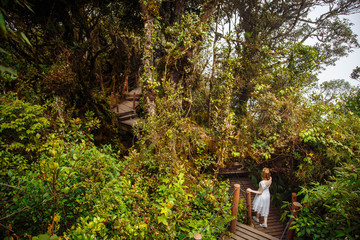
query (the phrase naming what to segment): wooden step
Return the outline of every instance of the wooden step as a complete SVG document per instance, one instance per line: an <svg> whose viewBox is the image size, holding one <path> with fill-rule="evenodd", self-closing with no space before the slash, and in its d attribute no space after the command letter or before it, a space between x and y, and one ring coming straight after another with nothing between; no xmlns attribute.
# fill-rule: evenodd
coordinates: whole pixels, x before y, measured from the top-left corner
<svg viewBox="0 0 360 240"><path fill-rule="evenodd" d="M121 124L128 126L132 126L131 127L135 125L135 123L139 121L141 119L137 118L133 118L135 119L130 119L123 121L121 121Z"/></svg>
<svg viewBox="0 0 360 240"><path fill-rule="evenodd" d="M142 91L141 87L137 87L129 92L125 97L125 100L113 107L113 105L111 111L117 116L119 120L118 123L118 127L123 130L127 131L131 131L133 126L140 120L137 115L135 109L139 104L139 100L141 96ZM134 100L134 95L135 97L135 103Z"/></svg>
<svg viewBox="0 0 360 240"><path fill-rule="evenodd" d="M124 100L129 101L133 101L134 100L133 96L128 96L124 98L126 99ZM135 95L135 101L139 101L141 95Z"/></svg>
<svg viewBox="0 0 360 240"><path fill-rule="evenodd" d="M278 240L278 238L272 236L266 233L260 231L256 229L241 223L237 222L236 227L236 233L232 234L230 234L230 237L226 237L225 239L229 240L233 240L233 239L237 240L241 239L242 240Z"/></svg>
<svg viewBox="0 0 360 240"><path fill-rule="evenodd" d="M135 110L133 105L133 101L125 101L123 102L118 105L114 107L113 107L112 111L116 114L120 114ZM135 101L135 109L139 104L139 102L137 101Z"/></svg>
<svg viewBox="0 0 360 240"><path fill-rule="evenodd" d="M268 220L268 228L263 228L259 226L260 225L251 219L253 228L257 230L266 234L270 235L276 239L280 238L285 227L283 223L280 220L281 215L280 211L271 204L270 209ZM232 192L234 188L234 184L240 184L240 200L246 204L246 189L249 188L256 190L258 189L258 184L254 184L249 177L245 176L239 176L235 174L231 174L227 175L226 174L222 177L228 179L230 184L230 192ZM246 238L242 235L234 235L234 237L229 239L257 239L250 237ZM252 202L256 194L251 194ZM260 216L260 223L263 223L263 218ZM255 214L253 211L253 217ZM245 225L249 228L250 226ZM271 193L271 186L270 191Z"/></svg>
<svg viewBox="0 0 360 240"><path fill-rule="evenodd" d="M245 170L229 169L223 169L219 171L219 175L236 175L240 177L241 176L248 176L249 172Z"/></svg>
<svg viewBox="0 0 360 240"><path fill-rule="evenodd" d="M141 95L142 94L142 90L141 87L138 87L134 89L129 92L128 95L133 95L135 91L136 96L137 95Z"/></svg>
<svg viewBox="0 0 360 240"><path fill-rule="evenodd" d="M118 113L115 115L120 118L121 117L131 115L136 113L136 111L135 110L131 110L129 111Z"/></svg>
<svg viewBox="0 0 360 240"><path fill-rule="evenodd" d="M136 113L131 113L133 114L124 115L118 118L120 122L121 121L122 122L130 119L134 119L138 117Z"/></svg>

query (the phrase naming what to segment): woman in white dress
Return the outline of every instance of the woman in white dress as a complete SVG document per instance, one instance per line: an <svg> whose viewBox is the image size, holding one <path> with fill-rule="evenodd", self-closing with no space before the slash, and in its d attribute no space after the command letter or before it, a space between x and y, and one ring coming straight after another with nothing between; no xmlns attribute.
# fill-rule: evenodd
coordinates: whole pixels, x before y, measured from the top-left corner
<svg viewBox="0 0 360 240"><path fill-rule="evenodd" d="M249 188L248 187L247 192L251 192L256 194L256 195L253 202L253 209L256 213L256 218L254 215L253 217L254 221L259 222L259 217L260 215L264 217L264 221L260 226L265 228L268 226L267 223L270 207L270 194L269 187L271 186L272 182L270 171L268 168L264 168L261 175L263 180L259 183L259 187L258 191L253 190Z"/></svg>

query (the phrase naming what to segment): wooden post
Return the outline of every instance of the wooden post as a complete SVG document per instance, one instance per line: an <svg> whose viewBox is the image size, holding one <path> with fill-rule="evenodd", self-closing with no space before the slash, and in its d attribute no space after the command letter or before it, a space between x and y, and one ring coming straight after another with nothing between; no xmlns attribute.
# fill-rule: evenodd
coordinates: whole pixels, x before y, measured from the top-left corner
<svg viewBox="0 0 360 240"><path fill-rule="evenodd" d="M116 108L118 114L119 111L119 93L117 93L115 94L116 102Z"/></svg>
<svg viewBox="0 0 360 240"><path fill-rule="evenodd" d="M202 240L202 238L201 234L195 234L194 236L194 240Z"/></svg>
<svg viewBox="0 0 360 240"><path fill-rule="evenodd" d="M102 73L100 71L100 78L101 90L102 94L106 95L105 94L104 85Z"/></svg>
<svg viewBox="0 0 360 240"><path fill-rule="evenodd" d="M134 111L136 106L135 105L135 92L134 90L133 97L133 107Z"/></svg>
<svg viewBox="0 0 360 240"><path fill-rule="evenodd" d="M251 192L247 192L246 195L247 195L246 197L248 209L248 224L251 225L252 211L252 207L251 196Z"/></svg>
<svg viewBox="0 0 360 240"><path fill-rule="evenodd" d="M128 85L128 74L125 78L123 89L122 94L123 96L125 93L125 89L126 91L126 95L128 95L128 88L129 90Z"/></svg>
<svg viewBox="0 0 360 240"><path fill-rule="evenodd" d="M126 93L128 96L129 91L128 78L128 74L126 77L126 86L127 88Z"/></svg>
<svg viewBox="0 0 360 240"><path fill-rule="evenodd" d="M235 219L231 221L230 230L231 233L235 233L236 231L237 216L238 208L239 199L240 191L240 184L234 184L235 191L233 196L232 211L232 216L235 216Z"/></svg>
<svg viewBox="0 0 360 240"><path fill-rule="evenodd" d="M299 202L293 202L292 205L292 214L293 218L291 218L289 224L288 228L288 232L286 240L291 240L293 239L294 231L295 231L294 229L290 229L291 225L293 221L297 216L298 211L301 205Z"/></svg>
<svg viewBox="0 0 360 240"><path fill-rule="evenodd" d="M297 201L297 197L296 193L292 193L292 198L291 196L292 201L291 199L292 203L293 203Z"/></svg>
<svg viewBox="0 0 360 240"><path fill-rule="evenodd" d="M110 101L110 108L112 109L114 105L113 100L114 96L114 92L111 92Z"/></svg>
<svg viewBox="0 0 360 240"><path fill-rule="evenodd" d="M115 76L112 76L112 92L115 92Z"/></svg>
<svg viewBox="0 0 360 240"><path fill-rule="evenodd" d="M129 91L128 82L128 74L125 79L123 90L122 94L124 95L126 89L126 95L128 95L128 89Z"/></svg>

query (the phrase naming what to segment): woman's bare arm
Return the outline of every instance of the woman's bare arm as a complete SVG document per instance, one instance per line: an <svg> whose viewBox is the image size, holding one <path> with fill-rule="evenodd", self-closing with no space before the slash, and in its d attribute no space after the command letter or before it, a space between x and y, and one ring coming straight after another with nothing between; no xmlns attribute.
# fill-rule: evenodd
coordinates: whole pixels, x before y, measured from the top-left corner
<svg viewBox="0 0 360 240"><path fill-rule="evenodd" d="M257 194L262 194L263 190L262 186L260 184L260 188L259 191L252 190L251 188L247 188L247 190L245 191L250 192Z"/></svg>

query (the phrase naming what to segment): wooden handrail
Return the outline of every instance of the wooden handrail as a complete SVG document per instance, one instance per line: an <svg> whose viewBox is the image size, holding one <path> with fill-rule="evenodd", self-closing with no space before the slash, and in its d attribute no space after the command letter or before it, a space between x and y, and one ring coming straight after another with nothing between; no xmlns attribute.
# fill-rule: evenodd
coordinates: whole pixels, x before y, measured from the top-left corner
<svg viewBox="0 0 360 240"><path fill-rule="evenodd" d="M133 109L134 111L136 107L135 102L135 92L134 90L133 97Z"/></svg>
<svg viewBox="0 0 360 240"><path fill-rule="evenodd" d="M112 109L114 105L113 99L114 97L114 92L111 92L110 101L110 108Z"/></svg>
<svg viewBox="0 0 360 240"><path fill-rule="evenodd" d="M252 207L251 196L251 192L246 192L246 197L248 209L248 224L251 225L252 211Z"/></svg>
<svg viewBox="0 0 360 240"><path fill-rule="evenodd" d="M194 240L202 240L202 235L200 234L195 234L194 236Z"/></svg>
<svg viewBox="0 0 360 240"><path fill-rule="evenodd" d="M116 108L117 112L119 112L119 93L117 93L115 94Z"/></svg>
<svg viewBox="0 0 360 240"><path fill-rule="evenodd" d="M291 198L292 200L292 204L293 203L297 201L297 194L296 193L292 193L291 197L292 196Z"/></svg>
<svg viewBox="0 0 360 240"><path fill-rule="evenodd" d="M129 91L128 80L128 74L125 79L125 81L122 93L124 95L125 91L126 89L126 92L127 96Z"/></svg>
<svg viewBox="0 0 360 240"><path fill-rule="evenodd" d="M240 184L234 184L235 190L233 197L232 210L232 216L233 216L236 218L231 221L230 230L231 233L235 233L236 231L237 216L238 208L239 199L240 191Z"/></svg>
<svg viewBox="0 0 360 240"><path fill-rule="evenodd" d="M295 230L294 229L290 229L292 223L295 217L296 219L298 212L301 205L299 202L296 202L297 198L296 193L292 193L292 208L291 212L293 217L290 219L288 228L287 232L288 231L286 240L292 240L294 235Z"/></svg>

